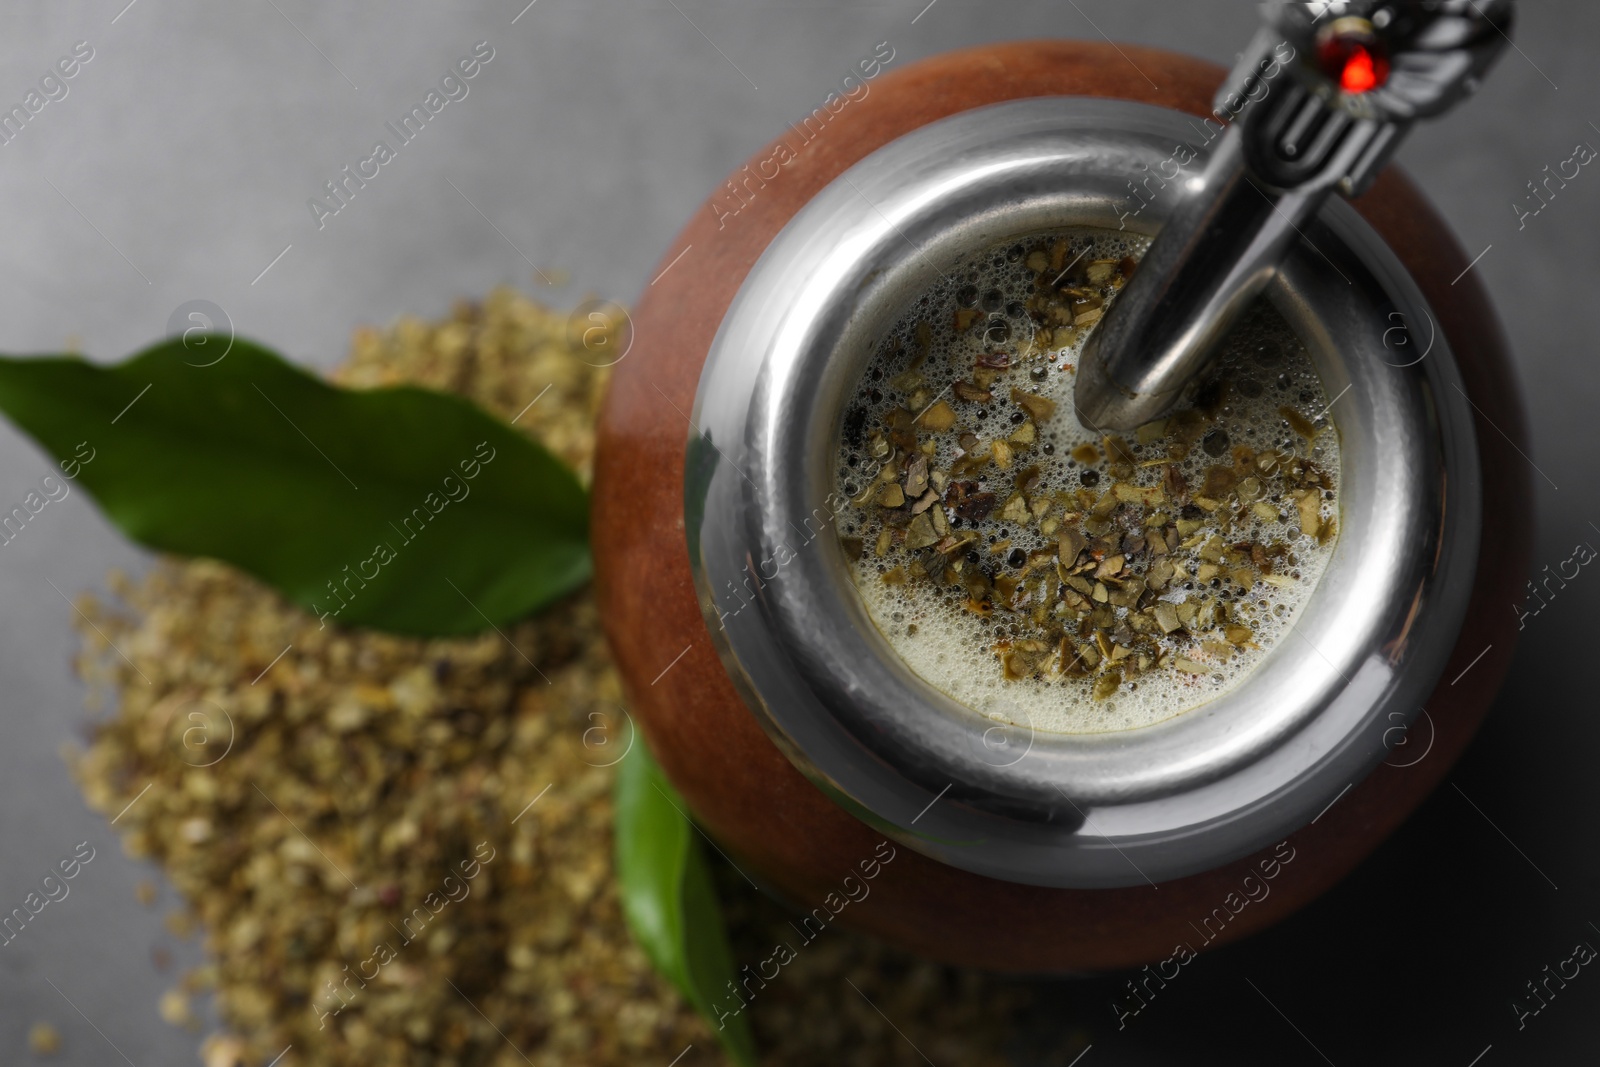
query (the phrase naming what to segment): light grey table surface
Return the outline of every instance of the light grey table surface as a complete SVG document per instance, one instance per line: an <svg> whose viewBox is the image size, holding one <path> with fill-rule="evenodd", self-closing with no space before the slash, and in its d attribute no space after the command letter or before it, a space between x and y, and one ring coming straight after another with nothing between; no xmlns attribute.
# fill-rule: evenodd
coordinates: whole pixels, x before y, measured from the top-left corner
<svg viewBox="0 0 1600 1067"><path fill-rule="evenodd" d="M566 306L591 291L632 301L690 213L729 170L823 98L881 40L893 44L896 67L955 46L1037 36L1101 37L1173 48L1228 64L1257 21L1246 0L1118 0L985 4L968 0L782 3L763 0L554 0L421 4L103 0L8 4L0 21L0 107L10 109L80 40L94 56L0 153L0 351L42 354L75 345L99 360L120 358L163 334L172 310L194 298L220 304L239 330L320 368L340 360L353 326L446 311L452 299L509 282ZM158 1021L155 1001L198 950L163 932L161 912L135 903L134 884L154 872L122 856L104 819L87 811L58 754L87 718L69 660L77 644L62 595L99 586L108 567L140 568L144 559L75 491L0 550L0 910L9 910L80 840L99 850L70 893L0 951L0 1063L25 1062L28 1026L47 1019L66 1035L61 1064L194 1063L199 1038ZM1456 778L1482 812L1444 795L1409 852L1382 860L1411 882L1393 889L1396 913L1439 908L1460 920L1463 963L1482 1012L1448 1019L1420 1010L1383 1049L1415 1048L1405 1062L1465 1063L1487 1044L1485 1064L1554 1062L1555 1048L1591 1046L1600 978L1519 1032L1506 1005L1526 980L1585 936L1600 944L1600 867L1591 844L1600 788L1593 667L1600 579L1585 572L1529 626L1507 695ZM1476 100L1413 135L1399 157L1442 209L1482 273L1514 345L1531 419L1540 526L1535 567L1566 559L1578 541L1600 544L1595 458L1600 336L1600 174L1586 170L1522 229L1510 205L1544 166L1567 158L1579 140L1600 145L1600 4L1524 0L1517 40ZM320 230L306 203L341 166L354 163L479 40L495 52L469 89ZM1316 978L1287 974L1280 981L1302 983L1273 1001L1332 1062L1391 1062L1358 1039L1363 1022L1316 1009ZM1222 998L1238 1010L1211 1020L1210 1039L1230 1046L1259 1031L1285 1058L1245 1053L1230 1062L1322 1062L1242 984ZM0 419L0 504L17 503L52 466L38 448ZM1447 837L1488 880L1431 882L1419 856ZM1393 1009L1443 980L1435 956L1389 977ZM1284 936L1322 953L1312 922L1337 925L1352 890ZM1092 1053L1101 1062L1177 1062L1131 1048ZM563 288L537 287L530 264L571 275ZM179 960L163 975L151 963L157 945ZM1414 951L1442 943L1444 926Z"/></svg>

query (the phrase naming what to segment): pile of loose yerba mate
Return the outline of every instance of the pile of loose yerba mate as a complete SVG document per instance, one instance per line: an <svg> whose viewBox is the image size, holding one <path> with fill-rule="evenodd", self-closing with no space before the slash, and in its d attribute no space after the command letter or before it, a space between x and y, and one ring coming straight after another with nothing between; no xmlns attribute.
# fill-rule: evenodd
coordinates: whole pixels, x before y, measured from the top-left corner
<svg viewBox="0 0 1600 1067"><path fill-rule="evenodd" d="M111 576L112 600L84 596L80 668L103 715L72 767L91 806L117 821L127 855L156 862L187 903L170 926L198 925L210 960L162 998L163 1016L188 1021L187 998L213 993L225 1028L204 1043L206 1067L265 1064L291 1044L295 1067L666 1064L684 1067L725 1062L711 1030L650 966L625 929L612 873L610 783L629 730L618 711L624 701L587 591L505 631L461 639L412 639L329 626L219 562L161 560L141 579ZM753 1002L750 1013L765 1064L921 1064L998 1065L1027 994L1011 983L923 963L842 930L829 930ZM588 365L563 316L503 289L435 324L407 318L386 331L360 330L338 381L356 387L412 382L464 395L508 420L549 389L516 423L588 477L594 416L607 374ZM787 933L786 913L736 879L721 879L737 961Z"/></svg>

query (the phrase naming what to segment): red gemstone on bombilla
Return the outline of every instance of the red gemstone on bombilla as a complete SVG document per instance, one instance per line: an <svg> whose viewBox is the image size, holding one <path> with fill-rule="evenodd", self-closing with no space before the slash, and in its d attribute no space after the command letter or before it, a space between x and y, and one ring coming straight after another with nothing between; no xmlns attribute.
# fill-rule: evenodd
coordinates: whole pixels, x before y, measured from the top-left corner
<svg viewBox="0 0 1600 1067"><path fill-rule="evenodd" d="M1389 61L1374 41L1366 40L1356 35L1336 35L1325 41L1319 49L1319 61L1323 71L1336 80L1343 91L1356 94L1368 92L1385 84L1389 74Z"/></svg>

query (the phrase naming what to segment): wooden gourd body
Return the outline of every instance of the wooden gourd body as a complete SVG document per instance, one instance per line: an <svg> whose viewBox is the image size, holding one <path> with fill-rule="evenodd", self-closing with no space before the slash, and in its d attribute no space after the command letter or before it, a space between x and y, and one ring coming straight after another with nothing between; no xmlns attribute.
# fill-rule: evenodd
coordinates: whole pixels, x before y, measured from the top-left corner
<svg viewBox="0 0 1600 1067"><path fill-rule="evenodd" d="M670 248L634 314L634 346L618 366L600 419L592 518L599 604L634 716L651 750L705 827L745 870L803 912L838 903L842 880L881 856L867 896L841 909L837 921L932 958L962 965L1022 972L1084 971L1133 966L1169 957L1178 943L1222 944L1274 923L1325 891L1381 842L1441 780L1484 716L1512 657L1514 613L1530 543L1531 496L1523 414L1505 344L1481 284L1464 254L1441 219L1409 181L1391 167L1355 206L1408 268L1439 319L1473 403L1486 511L1475 585L1466 623L1407 754L1378 767L1323 815L1275 849L1162 885L1103 890L1055 889L1004 882L941 864L897 843L880 849L883 836L838 806L787 761L739 697L719 660L692 583L683 517L685 443L701 369L722 317L752 264L790 218L837 175L885 143L946 116L1001 101L1055 95L1121 98L1206 116L1225 71L1204 61L1152 49L1072 41L1037 41L988 46L942 55L874 78L797 149L764 148L706 203ZM1481 653L1468 686L1448 683ZM1134 68L1161 72L1157 90Z"/></svg>

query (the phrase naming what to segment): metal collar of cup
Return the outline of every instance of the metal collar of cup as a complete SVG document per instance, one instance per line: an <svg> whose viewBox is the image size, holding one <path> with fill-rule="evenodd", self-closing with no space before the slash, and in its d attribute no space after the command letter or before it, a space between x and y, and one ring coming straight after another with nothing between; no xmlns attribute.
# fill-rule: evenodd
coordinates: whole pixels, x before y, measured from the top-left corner
<svg viewBox="0 0 1600 1067"><path fill-rule="evenodd" d="M1142 730L1065 735L998 723L956 702L911 672L869 618L849 575L827 503L843 410L878 339L911 302L962 256L1012 237L1073 225L1155 232L1205 166L1204 126L1180 113L1132 102L1060 97L1001 103L931 123L873 152L818 193L778 234L751 270L721 323L698 385L686 466L685 521L698 597L724 666L753 714L794 765L848 810L909 846L943 862L991 877L1053 887L1117 887L1182 877L1254 852L1313 820L1342 790L1371 771L1420 716L1462 625L1477 558L1481 511L1478 460L1470 413L1446 337L1415 283L1380 237L1343 201L1326 204L1266 293L1310 350L1335 409L1342 454L1340 535L1325 573L1292 629L1245 679L1202 706ZM1196 157L1150 200L1130 196L1130 178L1170 173L1180 144Z"/></svg>

